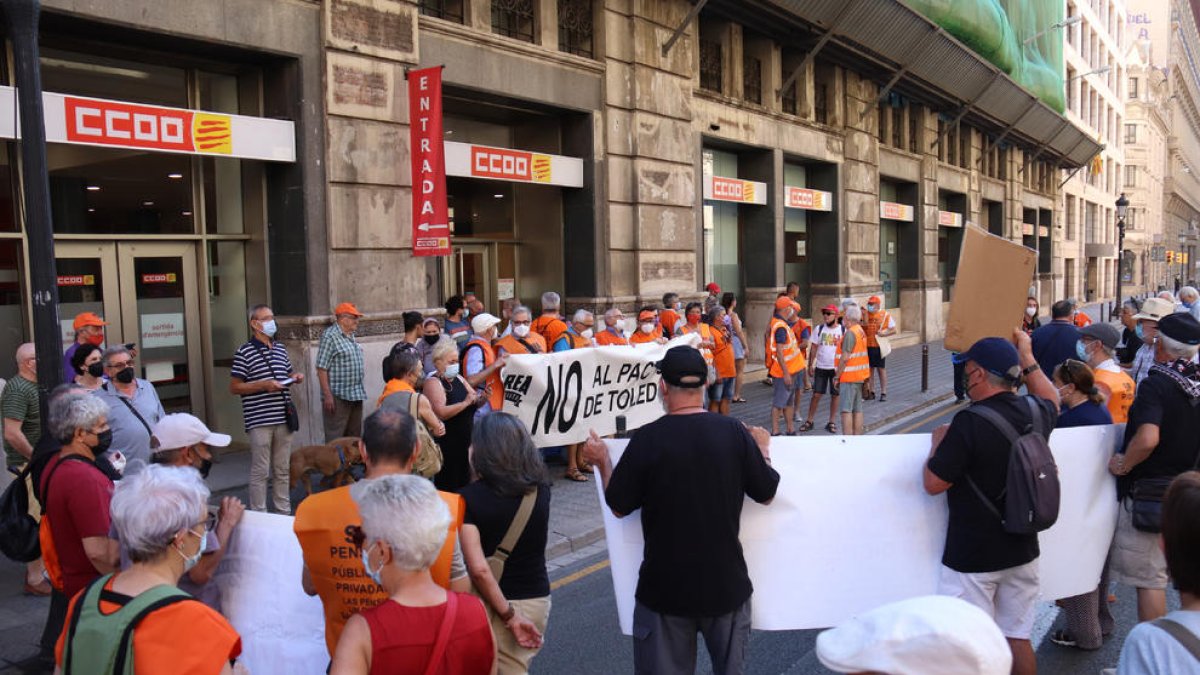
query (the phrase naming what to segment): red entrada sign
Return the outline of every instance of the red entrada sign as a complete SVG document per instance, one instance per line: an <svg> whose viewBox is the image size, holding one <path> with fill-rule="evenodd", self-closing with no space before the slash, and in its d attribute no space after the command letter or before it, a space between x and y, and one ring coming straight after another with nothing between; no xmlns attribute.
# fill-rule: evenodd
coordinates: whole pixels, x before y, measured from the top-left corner
<svg viewBox="0 0 1200 675"><path fill-rule="evenodd" d="M410 71L407 75L410 113L410 145L413 200L412 234L414 256L450 255L450 237L446 190L441 88L441 66ZM503 171L504 165L502 160L499 165Z"/></svg>

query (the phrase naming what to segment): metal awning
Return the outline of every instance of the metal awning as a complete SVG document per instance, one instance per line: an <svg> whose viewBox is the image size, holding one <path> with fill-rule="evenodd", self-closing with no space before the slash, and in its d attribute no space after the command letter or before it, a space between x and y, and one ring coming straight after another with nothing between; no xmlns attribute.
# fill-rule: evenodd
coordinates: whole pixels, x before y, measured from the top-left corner
<svg viewBox="0 0 1200 675"><path fill-rule="evenodd" d="M1102 144L1043 102L940 27L899 0L707 0L707 9L772 37L783 45L808 53L820 44L822 59L843 65L952 118L959 117L974 127L1005 139L1064 168L1081 167L1104 148Z"/></svg>

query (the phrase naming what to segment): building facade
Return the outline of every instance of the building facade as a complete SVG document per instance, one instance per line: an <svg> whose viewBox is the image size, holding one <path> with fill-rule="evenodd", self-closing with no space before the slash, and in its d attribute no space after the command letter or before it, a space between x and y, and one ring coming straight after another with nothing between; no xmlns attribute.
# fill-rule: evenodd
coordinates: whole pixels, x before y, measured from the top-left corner
<svg viewBox="0 0 1200 675"><path fill-rule="evenodd" d="M1168 277L1163 227L1165 198L1164 185L1167 173L1168 141L1171 135L1166 113L1170 104L1167 76L1150 62L1150 41L1135 41L1127 53L1126 115L1122 134L1127 163L1121 186L1129 202L1127 215L1123 275L1125 296L1156 292L1164 288Z"/></svg>
<svg viewBox="0 0 1200 675"><path fill-rule="evenodd" d="M239 402L227 394L232 351L247 338L246 305L270 302L295 364L312 374L317 340L338 302L353 301L366 315L360 325L369 395L382 389L376 365L398 337L402 310L437 312L447 296L472 290L494 312L515 301L533 305L544 290L558 290L570 309L655 304L666 291L697 299L710 280L737 294L751 333L751 360L762 358L761 335L776 295L789 280L799 282L805 315L836 298L881 295L899 323L902 343L941 338L964 225L971 224L1038 250L1037 292L1044 306L1084 283L1085 228L1059 207L1061 175L1088 162L1100 145L1073 117L1060 115L909 7L896 2L822 3L710 0L695 17L687 0L214 0L204 3L161 0L151 12L127 2L46 0L42 40L44 89L72 99L119 101L109 146L68 135L49 144L62 319L88 309L110 318L109 342L139 342L141 374L156 383L170 409L191 409L225 432L241 429ZM412 256L407 69L441 65L453 254L443 259ZM15 186L0 224L10 326L1 351L29 337L28 260ZM135 146L120 134L147 131L125 125L165 109L184 111L193 125L192 147ZM307 439L320 437L319 392L314 376L297 393ZM551 168L537 176L504 168L503 158L546 156ZM248 151L277 136L281 124L291 124L287 146ZM1096 294L1107 284L1099 251ZM12 159L5 166L13 186L20 169Z"/></svg>

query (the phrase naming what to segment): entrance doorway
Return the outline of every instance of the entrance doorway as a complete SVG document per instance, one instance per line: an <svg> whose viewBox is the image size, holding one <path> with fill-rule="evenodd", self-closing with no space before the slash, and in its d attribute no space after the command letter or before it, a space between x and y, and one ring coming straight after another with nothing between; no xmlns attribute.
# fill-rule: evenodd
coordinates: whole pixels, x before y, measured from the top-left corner
<svg viewBox="0 0 1200 675"><path fill-rule="evenodd" d="M446 276L447 287L445 297L448 298L454 295L461 295L469 291L474 293L490 311L494 311L494 276L491 271L491 263L490 246L481 244L455 245L450 256L450 273Z"/></svg>
<svg viewBox="0 0 1200 675"><path fill-rule="evenodd" d="M73 319L79 312L93 312L103 316L109 324L106 328L106 344L136 343L136 366L138 376L153 383L166 412L188 412L204 419L203 368L195 367L202 363L195 245L190 243L80 243L59 241L55 246L63 342L68 345L74 338Z"/></svg>
<svg viewBox="0 0 1200 675"><path fill-rule="evenodd" d="M880 281L886 307L894 308L899 307L899 273L900 223L896 221L887 219L880 219Z"/></svg>

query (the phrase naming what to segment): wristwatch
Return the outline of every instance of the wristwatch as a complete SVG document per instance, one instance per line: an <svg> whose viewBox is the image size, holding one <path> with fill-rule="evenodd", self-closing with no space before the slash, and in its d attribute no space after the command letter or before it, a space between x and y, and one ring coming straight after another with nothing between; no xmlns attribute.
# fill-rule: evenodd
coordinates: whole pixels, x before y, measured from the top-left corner
<svg viewBox="0 0 1200 675"><path fill-rule="evenodd" d="M505 612L499 615L502 621L506 623L510 620L515 616L516 611L514 607L511 602L507 604L507 608Z"/></svg>
<svg viewBox="0 0 1200 675"><path fill-rule="evenodd" d="M1021 370L1021 377L1027 377L1041 367L1036 363L1034 363Z"/></svg>

